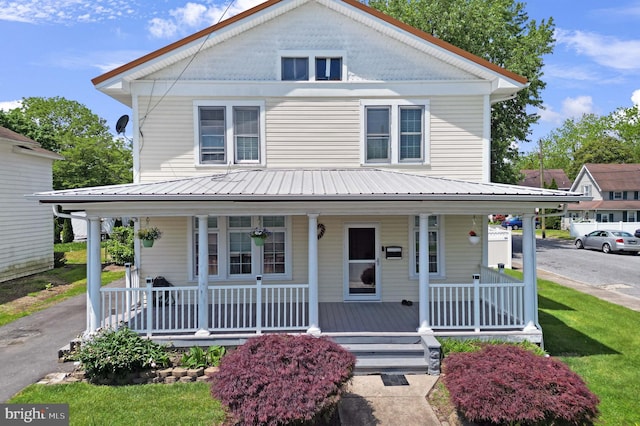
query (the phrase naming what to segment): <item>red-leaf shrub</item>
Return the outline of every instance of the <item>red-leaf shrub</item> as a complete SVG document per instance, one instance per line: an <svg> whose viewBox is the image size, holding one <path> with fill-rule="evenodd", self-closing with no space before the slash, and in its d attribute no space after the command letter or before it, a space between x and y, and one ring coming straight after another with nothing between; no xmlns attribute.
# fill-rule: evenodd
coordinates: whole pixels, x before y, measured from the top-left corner
<svg viewBox="0 0 640 426"><path fill-rule="evenodd" d="M228 354L222 359L218 371L210 376L212 395L226 405L239 423L244 424L277 425L310 422L330 413L335 409L347 383L352 376L356 358L349 352L337 344L325 338L317 338L307 335L294 336L270 334L250 339L243 345Z"/></svg>
<svg viewBox="0 0 640 426"><path fill-rule="evenodd" d="M444 361L443 368L445 374L443 380L450 393L452 403L468 420L480 423L535 425L591 425L597 416L599 400L587 387L581 378L562 363L549 357L543 357L512 345L488 345L480 351L469 353L457 353L449 355Z"/></svg>

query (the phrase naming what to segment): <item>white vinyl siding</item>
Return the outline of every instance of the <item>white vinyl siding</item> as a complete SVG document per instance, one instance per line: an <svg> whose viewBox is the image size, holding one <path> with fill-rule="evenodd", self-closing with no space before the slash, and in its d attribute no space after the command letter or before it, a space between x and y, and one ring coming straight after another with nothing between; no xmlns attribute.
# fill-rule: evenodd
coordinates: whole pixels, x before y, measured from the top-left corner
<svg viewBox="0 0 640 426"><path fill-rule="evenodd" d="M0 140L0 185L3 201L0 206L0 239L2 246L0 253L0 282L44 271L53 268L53 220L50 205L40 205L35 201L26 199L25 194L52 190L52 160L15 152L10 144Z"/></svg>
<svg viewBox="0 0 640 426"><path fill-rule="evenodd" d="M277 98L268 100L267 109L267 166L276 168L331 167L329 168L352 167L359 164L359 122L358 101L345 99L310 100L289 100Z"/></svg>
<svg viewBox="0 0 640 426"><path fill-rule="evenodd" d="M448 177L454 179L473 180L477 181L482 179L484 168L490 165L483 163L483 96L469 97L458 96L456 97L435 97L430 100L430 155L431 175Z"/></svg>

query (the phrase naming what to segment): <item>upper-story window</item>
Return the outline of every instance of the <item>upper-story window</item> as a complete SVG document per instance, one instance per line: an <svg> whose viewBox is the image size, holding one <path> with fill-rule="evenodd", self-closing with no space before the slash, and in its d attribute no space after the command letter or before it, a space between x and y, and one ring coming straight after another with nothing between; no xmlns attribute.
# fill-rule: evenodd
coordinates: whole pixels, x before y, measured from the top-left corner
<svg viewBox="0 0 640 426"><path fill-rule="evenodd" d="M304 81L309 80L309 61L308 57L281 57L281 74L282 80L297 81Z"/></svg>
<svg viewBox="0 0 640 426"><path fill-rule="evenodd" d="M300 50L291 51L287 50L279 51L279 79L283 81L342 81L346 71L345 52L337 50L321 50L317 51L311 50L306 51Z"/></svg>
<svg viewBox="0 0 640 426"><path fill-rule="evenodd" d="M315 75L315 79L319 81L322 80L342 80L342 58L338 57L336 58L332 58L316 57L315 60L316 70Z"/></svg>
<svg viewBox="0 0 640 426"><path fill-rule="evenodd" d="M387 102L381 101L363 101L363 114L362 118L363 126L363 163L385 163L389 164L406 163L426 163L428 159L427 142L427 120L428 102L411 103L402 101Z"/></svg>
<svg viewBox="0 0 640 426"><path fill-rule="evenodd" d="M619 192L615 191L617 192L613 192L613 197L612 195L613 200L622 200L623 198L623 193L621 192Z"/></svg>
<svg viewBox="0 0 640 426"><path fill-rule="evenodd" d="M194 108L196 127L195 131L197 136L196 146L197 164L225 165L230 163L239 164L256 164L261 163L264 156L264 101L248 102L223 102L217 103L205 101L195 101Z"/></svg>
<svg viewBox="0 0 640 426"><path fill-rule="evenodd" d="M590 185L583 185L582 190L583 195L588 196L592 196L592 186Z"/></svg>

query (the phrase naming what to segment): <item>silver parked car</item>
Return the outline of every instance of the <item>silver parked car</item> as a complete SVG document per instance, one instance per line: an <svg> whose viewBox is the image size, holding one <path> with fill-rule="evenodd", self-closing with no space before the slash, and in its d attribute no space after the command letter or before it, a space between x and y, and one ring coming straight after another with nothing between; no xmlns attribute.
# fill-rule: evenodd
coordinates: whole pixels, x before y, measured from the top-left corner
<svg viewBox="0 0 640 426"><path fill-rule="evenodd" d="M640 239L628 232L617 230L597 230L583 236L576 238L574 243L576 248L580 249L584 248L601 250L605 253L616 252L632 252L638 254L640 251Z"/></svg>

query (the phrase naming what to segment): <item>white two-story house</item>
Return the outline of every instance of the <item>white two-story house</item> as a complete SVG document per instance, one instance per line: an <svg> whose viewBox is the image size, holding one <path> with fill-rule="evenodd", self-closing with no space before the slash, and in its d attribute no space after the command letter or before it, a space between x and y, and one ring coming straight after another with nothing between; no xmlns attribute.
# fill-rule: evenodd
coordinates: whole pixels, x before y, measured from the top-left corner
<svg viewBox="0 0 640 426"><path fill-rule="evenodd" d="M303 332L332 335L393 335L500 334L541 341L537 315L534 219L536 208L551 208L585 199L578 193L490 183L490 119L492 105L510 98L526 86L528 80L352 0L271 0L93 79L94 87L131 108L135 180L133 184L35 194L37 200L68 211L85 210L89 223L89 313L87 332L123 320L139 332L176 337L244 336L264 332ZM128 289L100 289L99 236L101 218L135 217L137 227L157 226L164 234L150 249L136 244L137 258ZM524 281L519 281L487 267L486 215L503 210L524 216ZM155 276L164 276L174 287L159 289L145 283ZM250 234L255 228L269 231L268 239L253 241Z"/></svg>

